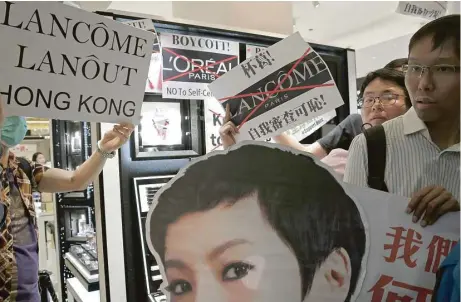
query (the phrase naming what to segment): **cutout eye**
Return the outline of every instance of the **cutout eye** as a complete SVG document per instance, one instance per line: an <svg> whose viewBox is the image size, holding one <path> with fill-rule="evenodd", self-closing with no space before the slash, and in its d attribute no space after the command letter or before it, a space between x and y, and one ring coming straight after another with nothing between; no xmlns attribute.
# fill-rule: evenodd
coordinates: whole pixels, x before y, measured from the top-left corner
<svg viewBox="0 0 461 302"><path fill-rule="evenodd" d="M182 280L177 280L170 282L170 283L165 289L172 294L176 296L180 296L192 291L192 287L190 283L188 281Z"/></svg>
<svg viewBox="0 0 461 302"><path fill-rule="evenodd" d="M250 270L254 269L254 265L242 262L236 262L238 263L233 263L225 267L222 273L222 277L223 281L232 281L241 279L247 276Z"/></svg>

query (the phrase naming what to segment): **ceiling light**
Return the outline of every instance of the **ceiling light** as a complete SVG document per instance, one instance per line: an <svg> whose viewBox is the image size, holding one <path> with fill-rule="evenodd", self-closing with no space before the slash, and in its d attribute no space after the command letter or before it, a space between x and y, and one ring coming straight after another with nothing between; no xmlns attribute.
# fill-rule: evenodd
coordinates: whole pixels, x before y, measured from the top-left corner
<svg viewBox="0 0 461 302"><path fill-rule="evenodd" d="M314 7L314 8L318 8L320 4L319 1L312 1L312 3Z"/></svg>

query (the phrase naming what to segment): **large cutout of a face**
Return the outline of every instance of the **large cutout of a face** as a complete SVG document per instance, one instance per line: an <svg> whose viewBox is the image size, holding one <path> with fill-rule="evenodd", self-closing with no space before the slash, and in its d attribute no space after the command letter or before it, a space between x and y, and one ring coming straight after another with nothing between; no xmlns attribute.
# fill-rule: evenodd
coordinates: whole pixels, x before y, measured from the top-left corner
<svg viewBox="0 0 461 302"><path fill-rule="evenodd" d="M367 227L359 208L332 173L322 164L306 154L267 143L254 142L238 145L227 151L215 152L193 162L158 192L147 219L147 239L150 250L155 256L165 281L162 287L170 302L281 302L349 301L360 288L364 273L367 254Z"/></svg>

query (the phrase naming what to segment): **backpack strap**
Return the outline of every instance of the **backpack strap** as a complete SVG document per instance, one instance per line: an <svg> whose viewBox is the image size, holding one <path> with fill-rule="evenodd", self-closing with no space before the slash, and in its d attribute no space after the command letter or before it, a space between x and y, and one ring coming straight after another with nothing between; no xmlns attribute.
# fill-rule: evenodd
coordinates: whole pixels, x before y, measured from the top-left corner
<svg viewBox="0 0 461 302"><path fill-rule="evenodd" d="M19 163L19 168L26 174L32 184L33 181L32 168L29 162L25 158L19 157L17 159Z"/></svg>
<svg viewBox="0 0 461 302"><path fill-rule="evenodd" d="M374 189L386 192L388 192L388 189L384 179L385 178L386 156L386 137L384 129L382 125L379 125L363 130L367 143L368 165L368 186Z"/></svg>

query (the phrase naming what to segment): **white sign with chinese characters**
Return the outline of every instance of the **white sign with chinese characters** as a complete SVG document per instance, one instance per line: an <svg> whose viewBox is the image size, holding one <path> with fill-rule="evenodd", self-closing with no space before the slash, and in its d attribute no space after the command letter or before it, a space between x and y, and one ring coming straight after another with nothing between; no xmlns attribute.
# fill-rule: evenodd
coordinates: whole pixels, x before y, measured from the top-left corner
<svg viewBox="0 0 461 302"><path fill-rule="evenodd" d="M240 131L236 138L237 141L252 140L262 140L277 135L335 109L344 103L328 68L323 60L302 37L298 32L251 57L238 66L219 78L209 85L211 91L224 108L229 103L232 116L232 121L238 126Z"/></svg>
<svg viewBox="0 0 461 302"><path fill-rule="evenodd" d="M220 128L223 124L224 119L225 115L225 110L217 100L213 98L204 99L205 132L206 148L206 153L208 153L217 150L223 150L222 142L219 133ZM270 138L265 141L272 142L274 141Z"/></svg>
<svg viewBox="0 0 461 302"><path fill-rule="evenodd" d="M286 131L286 134L293 136L296 140L300 141L313 133L319 129L336 116L336 112L337 111L333 110L323 115L316 118Z"/></svg>
<svg viewBox="0 0 461 302"><path fill-rule="evenodd" d="M413 16L420 17L431 20L436 19L443 16L447 13L447 1L399 1L398 8L397 6L396 12L400 14Z"/></svg>
<svg viewBox="0 0 461 302"><path fill-rule="evenodd" d="M369 247L365 278L360 293L355 301L369 301L373 302L394 301L430 301L435 284L437 269L454 246L458 243L460 234L460 218L459 213L449 213L440 218L434 225L423 228L420 224L412 222L412 215L406 214L405 210L408 203L408 198L392 195L367 188L359 188L348 184L344 184L359 203L364 211L368 222L368 233Z"/></svg>
<svg viewBox="0 0 461 302"><path fill-rule="evenodd" d="M56 2L0 2L0 35L2 39L0 50L1 67L0 72L0 93L6 106L5 110L8 115L16 115L78 121L118 123L123 122L138 123L140 115L153 40L152 34L90 12Z"/></svg>

